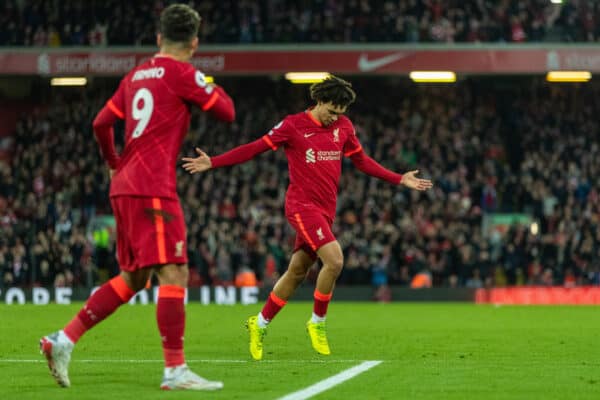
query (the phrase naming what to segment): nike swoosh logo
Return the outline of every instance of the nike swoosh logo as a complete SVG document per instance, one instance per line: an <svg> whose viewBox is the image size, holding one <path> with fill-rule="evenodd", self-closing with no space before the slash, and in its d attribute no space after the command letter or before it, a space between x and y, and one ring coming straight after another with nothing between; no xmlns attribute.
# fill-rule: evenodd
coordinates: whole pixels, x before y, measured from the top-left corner
<svg viewBox="0 0 600 400"><path fill-rule="evenodd" d="M369 60L367 55L363 53L360 56L358 60L358 69L363 72L369 72L380 68L384 66L392 63L409 55L405 53L397 53L388 55L380 58Z"/></svg>
<svg viewBox="0 0 600 400"><path fill-rule="evenodd" d="M307 138L312 136L316 133L313 133L309 134L304 134L304 137Z"/></svg>

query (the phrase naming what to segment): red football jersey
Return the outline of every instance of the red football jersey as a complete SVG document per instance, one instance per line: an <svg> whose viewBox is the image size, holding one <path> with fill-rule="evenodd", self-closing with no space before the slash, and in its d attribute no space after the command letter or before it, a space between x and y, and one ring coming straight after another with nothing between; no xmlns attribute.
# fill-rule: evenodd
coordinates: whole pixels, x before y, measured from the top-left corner
<svg viewBox="0 0 600 400"><path fill-rule="evenodd" d="M282 144L288 160L289 176L290 182L286 196L286 213L293 213L310 208L318 208L333 220L335 216L338 187L342 169L342 156L348 157L361 151L362 147L356 135L355 130L350 120L344 116L340 116L337 121L328 126L324 126L307 111L296 114L289 115L262 138L274 151Z"/></svg>
<svg viewBox="0 0 600 400"><path fill-rule="evenodd" d="M125 145L111 183L110 196L126 195L177 198L175 169L182 142L189 129L190 115L189 105L193 103L206 111L213 106L219 96L228 96L219 88L206 84L204 75L189 63L181 62L169 57L157 55L129 72L122 80L119 87L106 106L118 117L125 120Z"/></svg>

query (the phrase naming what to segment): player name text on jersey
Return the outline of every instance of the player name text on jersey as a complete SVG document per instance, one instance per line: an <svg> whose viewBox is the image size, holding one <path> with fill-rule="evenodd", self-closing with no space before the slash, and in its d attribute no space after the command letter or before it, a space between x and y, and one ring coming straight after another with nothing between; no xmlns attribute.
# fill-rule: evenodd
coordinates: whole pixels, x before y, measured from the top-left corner
<svg viewBox="0 0 600 400"><path fill-rule="evenodd" d="M144 69L136 71L134 75L133 74L132 82L135 81L145 79L150 79L161 78L164 76L165 70L163 67L153 67L155 68Z"/></svg>

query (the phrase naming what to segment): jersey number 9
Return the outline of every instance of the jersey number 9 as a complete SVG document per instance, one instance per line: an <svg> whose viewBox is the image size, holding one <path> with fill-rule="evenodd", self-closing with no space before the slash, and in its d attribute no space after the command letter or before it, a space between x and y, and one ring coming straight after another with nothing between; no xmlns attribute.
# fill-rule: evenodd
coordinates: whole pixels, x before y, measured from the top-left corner
<svg viewBox="0 0 600 400"><path fill-rule="evenodd" d="M133 98L132 107L132 118L138 122L133 131L132 138L137 138L141 136L151 117L153 110L154 103L152 94L147 88L142 88L138 90Z"/></svg>

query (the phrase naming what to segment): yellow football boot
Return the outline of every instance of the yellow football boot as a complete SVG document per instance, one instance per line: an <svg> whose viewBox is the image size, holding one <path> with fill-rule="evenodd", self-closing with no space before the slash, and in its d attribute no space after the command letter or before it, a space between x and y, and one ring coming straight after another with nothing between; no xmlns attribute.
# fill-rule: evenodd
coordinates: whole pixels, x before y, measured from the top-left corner
<svg viewBox="0 0 600 400"><path fill-rule="evenodd" d="M258 326L258 316L250 316L247 321L245 325L249 333L250 340L249 347L251 356L255 360L261 360L263 355L263 343L264 337L266 333L266 328L262 328Z"/></svg>
<svg viewBox="0 0 600 400"><path fill-rule="evenodd" d="M326 327L325 322L314 323L310 319L306 324L307 329L311 342L312 346L318 354L325 355L330 355L331 353L328 342L326 334Z"/></svg>

